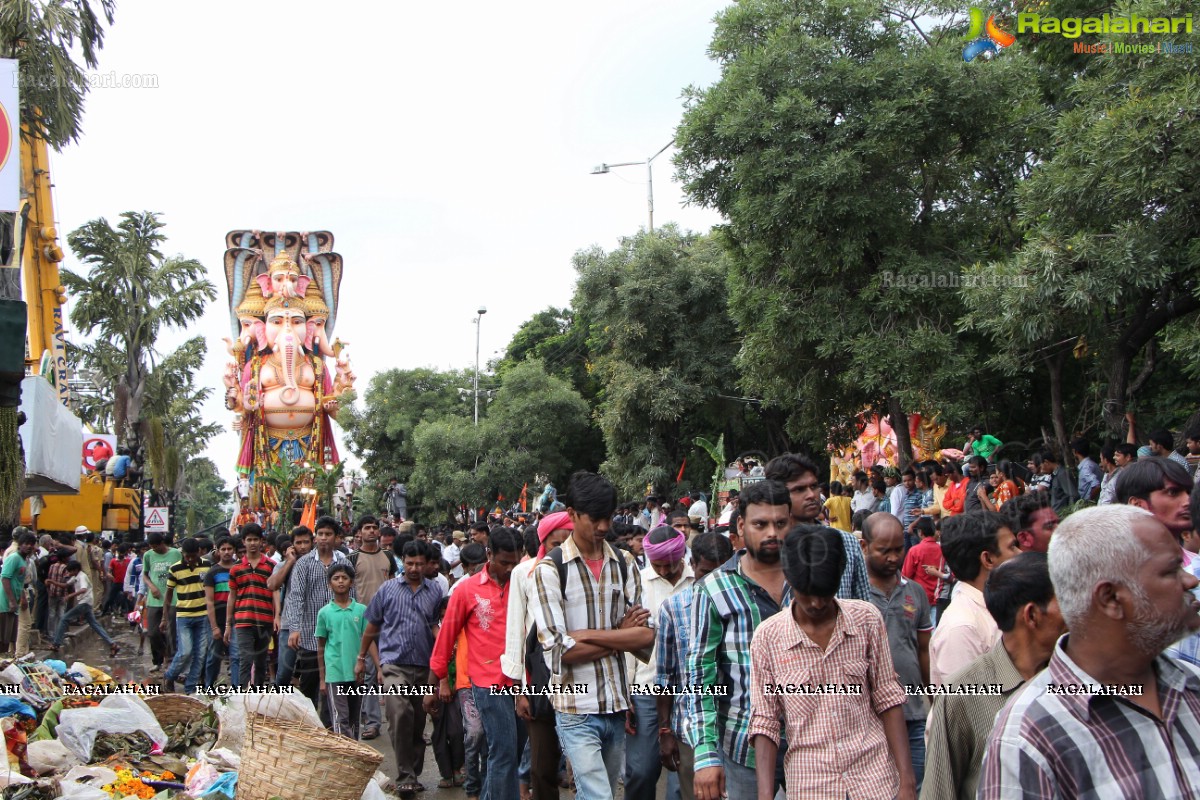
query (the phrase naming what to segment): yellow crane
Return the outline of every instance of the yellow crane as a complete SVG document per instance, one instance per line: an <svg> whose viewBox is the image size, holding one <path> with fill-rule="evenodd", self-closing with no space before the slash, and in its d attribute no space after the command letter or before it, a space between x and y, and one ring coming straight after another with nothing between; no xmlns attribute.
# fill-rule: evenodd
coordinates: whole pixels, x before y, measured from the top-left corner
<svg viewBox="0 0 1200 800"><path fill-rule="evenodd" d="M43 376L54 386L59 403L70 408L70 369L67 361L62 307L66 299L65 287L61 283L59 264L64 257L55 226L48 150L45 140L23 127L20 152L24 206L18 215L16 238L21 244L22 269L28 313L29 354L26 360L27 370ZM109 530L118 533L140 529L142 503L138 489L118 486L113 482L85 476L75 494L49 494L44 497L45 506L37 520L38 532L73 532L80 524L95 532ZM22 505L21 524L33 524L29 498ZM82 452L72 455L82 466Z"/></svg>

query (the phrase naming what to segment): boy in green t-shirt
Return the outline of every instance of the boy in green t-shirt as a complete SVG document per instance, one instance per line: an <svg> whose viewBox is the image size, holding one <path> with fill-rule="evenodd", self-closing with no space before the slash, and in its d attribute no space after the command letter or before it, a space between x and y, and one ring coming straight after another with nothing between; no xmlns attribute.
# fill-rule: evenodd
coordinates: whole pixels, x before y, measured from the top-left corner
<svg viewBox="0 0 1200 800"><path fill-rule="evenodd" d="M149 548L143 556L142 580L147 592L145 607L145 623L151 645L152 667L150 673L157 673L174 654L170 636L170 624L164 632L161 624L170 612L164 606L169 568L182 559L182 553L177 549L170 547L163 533L153 532L146 535L146 542Z"/></svg>
<svg viewBox="0 0 1200 800"><path fill-rule="evenodd" d="M354 584L355 569L347 562L336 562L328 568L327 575L333 599L318 611L315 632L319 673L319 691L325 696L332 731L356 740L359 738L359 725L362 697L356 693L355 669L362 637L366 628L366 606L352 599L349 594ZM376 674L381 674L377 646L372 642L370 655L376 666Z"/></svg>

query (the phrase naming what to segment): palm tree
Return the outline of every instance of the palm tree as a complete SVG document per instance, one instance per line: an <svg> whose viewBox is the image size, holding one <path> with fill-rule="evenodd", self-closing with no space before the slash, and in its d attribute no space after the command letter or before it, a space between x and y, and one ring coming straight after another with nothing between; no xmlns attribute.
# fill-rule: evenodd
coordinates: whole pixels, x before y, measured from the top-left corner
<svg viewBox="0 0 1200 800"><path fill-rule="evenodd" d="M164 225L153 212L125 212L116 230L103 218L91 221L67 236L76 257L90 268L85 277L63 269L62 282L75 300L70 319L82 333L96 334L98 354L93 365L115 378L113 416L117 438L137 453L147 434L145 413L152 387L152 361L158 354L154 346L163 327L182 327L201 316L207 303L217 298L215 286L205 278L205 268L199 261L180 257L164 258L159 248L166 238L162 231ZM196 363L196 350L202 359L203 341L178 358L175 352L158 366L171 366L159 376L163 383L160 398L170 398L172 390L194 389L181 373Z"/></svg>
<svg viewBox="0 0 1200 800"><path fill-rule="evenodd" d="M18 59L22 83L20 87L21 124L44 139L50 147L58 150L80 137L85 97L90 89L85 70L98 67L98 52L103 46L104 24L112 25L116 0L56 0L52 2L33 0L6 0L0 3L0 57ZM0 270L0 297L21 298L20 269ZM11 243L15 214L0 214L1 240ZM82 57L82 65L75 61L76 52Z"/></svg>
<svg viewBox="0 0 1200 800"><path fill-rule="evenodd" d="M103 43L104 24L112 25L115 0L5 0L0 3L0 57L17 58L22 79L20 120L25 132L33 132L57 150L80 137L84 98L90 88L82 67L73 58L78 52L86 68L98 67L97 54ZM18 449L16 400L7 398L0 402L0 507L0 524L15 524L19 511L25 468ZM22 295L20 261L14 269L0 269L0 301L19 301ZM4 213L0 215L0 253L6 261L15 246L16 213ZM22 349L21 343L6 339L0 346Z"/></svg>

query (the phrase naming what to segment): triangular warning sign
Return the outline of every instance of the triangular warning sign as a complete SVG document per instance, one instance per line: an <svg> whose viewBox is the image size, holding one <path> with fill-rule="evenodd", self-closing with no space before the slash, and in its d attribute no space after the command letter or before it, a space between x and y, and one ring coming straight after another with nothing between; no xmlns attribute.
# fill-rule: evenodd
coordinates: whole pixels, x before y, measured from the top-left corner
<svg viewBox="0 0 1200 800"><path fill-rule="evenodd" d="M166 524L162 517L158 509L152 510L147 519L145 525L148 526L163 526Z"/></svg>

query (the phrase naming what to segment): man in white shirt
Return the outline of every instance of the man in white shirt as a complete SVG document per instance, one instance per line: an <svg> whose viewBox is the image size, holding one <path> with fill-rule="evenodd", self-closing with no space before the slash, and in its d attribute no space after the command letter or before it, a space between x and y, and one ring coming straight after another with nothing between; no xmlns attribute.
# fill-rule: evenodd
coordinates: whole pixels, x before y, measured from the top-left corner
<svg viewBox="0 0 1200 800"><path fill-rule="evenodd" d="M445 546L442 551L442 559L446 561L451 567L450 575L456 580L462 577L464 573L462 565L460 564L461 554L461 544L466 538L464 531L455 530L452 535L451 543Z"/></svg>
<svg viewBox="0 0 1200 800"><path fill-rule="evenodd" d="M687 512L690 520L694 524L698 524L702 532L708 530L708 506L703 494L698 491L694 491L691 495L692 503L689 507Z"/></svg>
<svg viewBox="0 0 1200 800"><path fill-rule="evenodd" d="M998 512L978 511L953 516L943 521L941 537L942 554L958 581L953 591L951 602L939 619L929 645L930 681L935 684L943 683L948 676L969 665L977 658L992 649L1001 636L998 626L985 604L982 590L991 572L1002 563L1021 552L1007 515Z"/></svg>
<svg viewBox="0 0 1200 800"><path fill-rule="evenodd" d="M718 520L718 526L722 526L729 525L732 516L739 504L739 491L735 489L729 491L727 501L722 510Z"/></svg>
<svg viewBox="0 0 1200 800"><path fill-rule="evenodd" d="M501 658L501 664L504 674L523 685L527 683L526 653L528 636L534 624L533 604L537 604L536 588L530 574L539 561L564 542L574 528L567 512L555 512L542 519L537 529L539 547L510 573L511 588L509 595L505 651ZM534 797L554 796L558 794L558 767L561 755L554 715L534 717L532 704L528 697L521 696L516 699L516 713L526 722L530 746L530 785Z"/></svg>
<svg viewBox="0 0 1200 800"><path fill-rule="evenodd" d="M853 474L853 480L855 491L851 501L852 514L861 510L871 511L876 501L867 473L860 471Z"/></svg>

